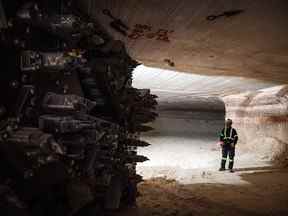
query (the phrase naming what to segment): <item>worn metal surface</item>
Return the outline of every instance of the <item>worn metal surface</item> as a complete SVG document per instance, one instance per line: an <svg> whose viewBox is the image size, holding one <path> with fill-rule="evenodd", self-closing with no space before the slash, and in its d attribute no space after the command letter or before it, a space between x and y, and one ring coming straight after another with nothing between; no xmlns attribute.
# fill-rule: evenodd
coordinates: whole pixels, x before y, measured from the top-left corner
<svg viewBox="0 0 288 216"><path fill-rule="evenodd" d="M122 42L114 40L106 35L105 31L99 32L101 28L87 16L65 1L39 1L38 3L32 2L18 3L14 5L6 2L6 6L15 12L10 14L11 25L1 32L1 68L0 93L0 157L1 163L0 186L7 187L9 192L0 194L0 214L18 212L17 216L26 214L38 216L63 215L93 215L125 206L134 205L137 193L137 185L141 180L135 169L137 163L147 161L147 157L137 154L137 147L147 147L149 143L139 140L139 133L153 129L142 124L153 121L157 117L156 108L156 96L151 94L149 89L137 89L132 86L132 72L138 63L129 56Z"/></svg>

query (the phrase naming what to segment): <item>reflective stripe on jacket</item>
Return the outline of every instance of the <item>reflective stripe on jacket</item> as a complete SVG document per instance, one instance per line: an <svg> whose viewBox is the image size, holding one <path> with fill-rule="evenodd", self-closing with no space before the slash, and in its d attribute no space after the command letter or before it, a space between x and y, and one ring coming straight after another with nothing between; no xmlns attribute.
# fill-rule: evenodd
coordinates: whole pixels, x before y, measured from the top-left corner
<svg viewBox="0 0 288 216"><path fill-rule="evenodd" d="M220 141L224 142L226 144L230 144L232 143L237 144L238 138L238 137L237 133L235 129L231 127L232 128L226 128L225 126L221 132L220 137Z"/></svg>

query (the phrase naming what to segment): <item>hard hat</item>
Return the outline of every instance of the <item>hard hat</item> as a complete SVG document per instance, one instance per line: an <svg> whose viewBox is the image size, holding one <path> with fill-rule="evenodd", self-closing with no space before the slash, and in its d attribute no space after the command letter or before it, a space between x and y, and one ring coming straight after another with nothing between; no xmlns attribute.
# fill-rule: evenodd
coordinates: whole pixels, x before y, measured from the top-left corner
<svg viewBox="0 0 288 216"><path fill-rule="evenodd" d="M232 120L230 119L226 119L225 123L231 125L232 125Z"/></svg>

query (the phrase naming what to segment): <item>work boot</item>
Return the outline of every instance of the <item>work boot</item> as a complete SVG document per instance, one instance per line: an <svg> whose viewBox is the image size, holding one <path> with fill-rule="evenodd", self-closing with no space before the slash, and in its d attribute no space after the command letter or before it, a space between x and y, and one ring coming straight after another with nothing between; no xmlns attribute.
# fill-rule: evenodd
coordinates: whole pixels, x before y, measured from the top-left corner
<svg viewBox="0 0 288 216"><path fill-rule="evenodd" d="M221 171L225 171L225 168L222 167L218 170Z"/></svg>
<svg viewBox="0 0 288 216"><path fill-rule="evenodd" d="M221 162L221 167L220 165L221 168L219 169L223 169L221 171L225 170L226 160L222 159Z"/></svg>
<svg viewBox="0 0 288 216"><path fill-rule="evenodd" d="M234 173L234 170L233 169L229 169L230 174L231 173Z"/></svg>
<svg viewBox="0 0 288 216"><path fill-rule="evenodd" d="M228 166L229 170L232 170L234 165L234 162L232 161L229 162L229 168Z"/></svg>

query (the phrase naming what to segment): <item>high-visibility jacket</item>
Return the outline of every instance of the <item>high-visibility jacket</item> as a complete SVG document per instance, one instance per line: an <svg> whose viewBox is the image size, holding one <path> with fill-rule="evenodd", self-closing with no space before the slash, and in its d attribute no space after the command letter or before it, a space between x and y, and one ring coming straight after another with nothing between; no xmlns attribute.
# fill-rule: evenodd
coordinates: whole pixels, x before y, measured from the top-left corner
<svg viewBox="0 0 288 216"><path fill-rule="evenodd" d="M220 141L223 142L225 143L223 144L229 144L233 143L235 145L237 144L238 138L237 132L234 128L230 127L229 128L225 127L226 128L223 128L220 134Z"/></svg>

